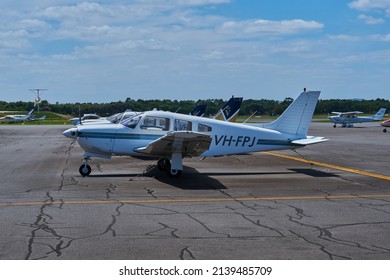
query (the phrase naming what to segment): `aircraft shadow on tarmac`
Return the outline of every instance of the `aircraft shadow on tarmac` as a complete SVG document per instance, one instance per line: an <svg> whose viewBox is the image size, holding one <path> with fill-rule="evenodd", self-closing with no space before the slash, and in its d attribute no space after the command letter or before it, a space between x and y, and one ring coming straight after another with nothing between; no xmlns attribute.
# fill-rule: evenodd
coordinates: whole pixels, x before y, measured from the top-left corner
<svg viewBox="0 0 390 280"><path fill-rule="evenodd" d="M185 190L196 190L227 189L227 187L218 180L212 177L215 176L231 176L272 175L284 175L296 173L307 175L313 177L337 177L337 175L313 169L287 169L290 171L276 172L245 172L247 171L239 172L198 172L195 168L184 166L183 174L178 178L170 178L166 173L159 171L156 165L151 165L144 173L109 174L90 175L90 177L128 177L126 178L148 177L156 179L156 180L171 186Z"/></svg>
<svg viewBox="0 0 390 280"><path fill-rule="evenodd" d="M340 177L337 175L332 173L320 171L315 169L299 168L295 169L288 169L294 172L306 175L313 177Z"/></svg>
<svg viewBox="0 0 390 280"><path fill-rule="evenodd" d="M188 190L199 190L222 189L227 189L224 185L216 179L210 177L208 173L199 173L196 169L186 166L184 166L183 174L178 178L170 178L166 173L159 170L155 164L146 169L143 173L136 173L114 174L109 174L89 175L89 177L129 177L127 178L148 177L153 178L161 182L181 189ZM225 174L228 175L228 173Z"/></svg>

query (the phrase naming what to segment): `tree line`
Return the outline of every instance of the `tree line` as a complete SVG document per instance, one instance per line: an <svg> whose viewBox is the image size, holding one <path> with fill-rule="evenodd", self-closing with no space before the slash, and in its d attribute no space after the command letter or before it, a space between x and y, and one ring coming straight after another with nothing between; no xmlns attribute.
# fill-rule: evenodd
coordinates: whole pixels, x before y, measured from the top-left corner
<svg viewBox="0 0 390 280"><path fill-rule="evenodd" d="M59 103L52 104L45 100L41 101L40 106L40 111L50 111L56 113L76 116L86 113L95 113L103 116L107 116L130 109L134 111L145 111L155 109L187 114L198 104L207 104L206 115L214 115L226 102L226 100L220 99L211 99L194 101L192 100L173 100L167 99L141 100L143 99L134 100L128 97L125 101L121 101L106 103L67 103L63 104ZM319 100L315 110L315 114L329 114L334 111L361 111L367 114L374 114L382 107L390 109L390 101L385 99L365 100L335 99ZM242 115L250 115L256 112L256 115L280 115L289 105L294 100L288 97L282 101L262 99L258 100L250 99L243 100L239 114ZM34 102L25 102L21 101L15 102L10 102L0 101L0 111L30 111L34 106Z"/></svg>

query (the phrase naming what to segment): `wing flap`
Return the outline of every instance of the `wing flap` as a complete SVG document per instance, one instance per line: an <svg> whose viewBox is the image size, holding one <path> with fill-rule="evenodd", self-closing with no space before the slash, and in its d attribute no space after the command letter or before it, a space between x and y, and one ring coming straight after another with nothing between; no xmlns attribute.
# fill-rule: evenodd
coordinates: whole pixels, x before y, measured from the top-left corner
<svg viewBox="0 0 390 280"><path fill-rule="evenodd" d="M291 142L293 144L305 146L308 145L315 144L323 142L330 140L323 137L312 137L308 136L308 138L301 139L295 140Z"/></svg>
<svg viewBox="0 0 390 280"><path fill-rule="evenodd" d="M174 131L176 132L171 132L149 143L146 147L142 147L135 149L135 151L141 153L154 156L169 156L175 153L181 153L183 157L187 157L198 156L209 149L211 142L212 138L208 135L194 132L186 131Z"/></svg>

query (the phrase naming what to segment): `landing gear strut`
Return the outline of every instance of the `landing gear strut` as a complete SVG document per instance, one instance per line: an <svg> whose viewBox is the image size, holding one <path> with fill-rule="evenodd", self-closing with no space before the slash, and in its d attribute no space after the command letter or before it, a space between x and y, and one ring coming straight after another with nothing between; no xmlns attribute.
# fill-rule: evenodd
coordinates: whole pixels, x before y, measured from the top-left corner
<svg viewBox="0 0 390 280"><path fill-rule="evenodd" d="M169 177L174 178L175 178L179 177L182 173L182 168L183 170L182 163L182 155L180 154L174 154L173 153L171 161L167 158L163 158L158 161L157 164L158 169L167 173Z"/></svg>
<svg viewBox="0 0 390 280"><path fill-rule="evenodd" d="M91 168L89 164L88 166L88 161L91 159L88 157L84 157L83 160L83 164L80 166L79 171L79 172L83 177L88 176L91 172Z"/></svg>

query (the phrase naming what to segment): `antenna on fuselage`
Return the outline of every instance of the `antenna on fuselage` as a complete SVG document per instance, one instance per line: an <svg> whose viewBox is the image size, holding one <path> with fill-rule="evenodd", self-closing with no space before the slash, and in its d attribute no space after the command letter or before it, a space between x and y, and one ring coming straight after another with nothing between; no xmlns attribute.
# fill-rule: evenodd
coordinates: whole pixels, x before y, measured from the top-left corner
<svg viewBox="0 0 390 280"><path fill-rule="evenodd" d="M81 112L81 108L79 105L79 124L82 125Z"/></svg>

